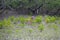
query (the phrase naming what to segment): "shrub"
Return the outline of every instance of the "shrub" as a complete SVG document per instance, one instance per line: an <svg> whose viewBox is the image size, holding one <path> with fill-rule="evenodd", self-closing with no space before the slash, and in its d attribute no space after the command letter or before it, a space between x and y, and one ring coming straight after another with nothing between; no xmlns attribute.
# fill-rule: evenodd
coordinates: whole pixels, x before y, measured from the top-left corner
<svg viewBox="0 0 60 40"><path fill-rule="evenodd" d="M47 23L51 22L55 22L56 21L56 17L52 16L47 16L45 20Z"/></svg>
<svg viewBox="0 0 60 40"><path fill-rule="evenodd" d="M8 34L11 34L12 32L12 30L6 30Z"/></svg>
<svg viewBox="0 0 60 40"><path fill-rule="evenodd" d="M33 30L31 29L29 29L29 31L31 34Z"/></svg>
<svg viewBox="0 0 60 40"><path fill-rule="evenodd" d="M58 26L55 24L53 24L52 27L55 31L56 30L58 29Z"/></svg>
<svg viewBox="0 0 60 40"><path fill-rule="evenodd" d="M4 27L9 27L11 25L11 21L6 19L4 19L2 23Z"/></svg>
<svg viewBox="0 0 60 40"><path fill-rule="evenodd" d="M22 16L20 17L19 18L20 22L23 23L25 22L25 18Z"/></svg>
<svg viewBox="0 0 60 40"><path fill-rule="evenodd" d="M7 19L13 21L15 20L15 17L13 16L11 16Z"/></svg>
<svg viewBox="0 0 60 40"><path fill-rule="evenodd" d="M3 25L1 21L0 22L0 29L4 28L3 27Z"/></svg>
<svg viewBox="0 0 60 40"><path fill-rule="evenodd" d="M34 19L36 20L33 20L34 22L39 23L42 21L42 16L38 16Z"/></svg>
<svg viewBox="0 0 60 40"><path fill-rule="evenodd" d="M41 23L38 27L39 30L42 31L44 30L44 25L42 24Z"/></svg>
<svg viewBox="0 0 60 40"><path fill-rule="evenodd" d="M22 28L24 28L25 24L21 23L19 26Z"/></svg>
<svg viewBox="0 0 60 40"><path fill-rule="evenodd" d="M49 25L49 28L53 28L55 30L59 29L58 28L57 24L53 24Z"/></svg>

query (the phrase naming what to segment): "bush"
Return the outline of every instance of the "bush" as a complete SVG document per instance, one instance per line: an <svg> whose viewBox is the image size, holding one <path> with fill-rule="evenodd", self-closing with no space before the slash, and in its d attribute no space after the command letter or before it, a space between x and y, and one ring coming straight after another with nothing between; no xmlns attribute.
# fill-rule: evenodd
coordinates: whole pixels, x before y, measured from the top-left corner
<svg viewBox="0 0 60 40"><path fill-rule="evenodd" d="M25 18L22 16L20 17L19 18L20 22L23 23L25 22Z"/></svg>
<svg viewBox="0 0 60 40"><path fill-rule="evenodd" d="M44 30L44 25L42 24L41 23L38 27L39 30L42 31Z"/></svg>
<svg viewBox="0 0 60 40"><path fill-rule="evenodd" d="M13 9L26 8L26 9L31 8L33 10L38 8L42 3L43 5L42 7L44 11L45 10L47 9L50 13L51 11L51 10L59 8L58 9L60 8L60 0L5 0L3 4L1 4L5 6L4 7L8 8ZM1 1L2 1L3 0L1 0ZM40 8L39 7L39 9L40 9ZM55 16L55 13L54 14ZM56 12L56 14L57 14L57 13ZM58 15L59 15L59 14L58 13Z"/></svg>
<svg viewBox="0 0 60 40"><path fill-rule="evenodd" d="M34 22L39 23L42 21L42 16L38 16L34 19L36 20L33 20Z"/></svg>
<svg viewBox="0 0 60 40"><path fill-rule="evenodd" d="M52 16L47 16L45 20L47 23L54 22L56 21L56 17Z"/></svg>
<svg viewBox="0 0 60 40"><path fill-rule="evenodd" d="M10 27L11 25L11 21L10 20L4 19L2 22L3 26L6 27Z"/></svg>
<svg viewBox="0 0 60 40"><path fill-rule="evenodd" d="M0 22L0 29L4 28L3 27L3 25L1 21Z"/></svg>

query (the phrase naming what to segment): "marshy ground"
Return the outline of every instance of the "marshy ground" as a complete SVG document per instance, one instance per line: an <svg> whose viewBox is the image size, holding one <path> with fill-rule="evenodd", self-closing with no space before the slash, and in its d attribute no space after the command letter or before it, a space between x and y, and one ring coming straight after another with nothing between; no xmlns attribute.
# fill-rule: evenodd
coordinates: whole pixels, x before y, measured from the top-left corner
<svg viewBox="0 0 60 40"><path fill-rule="evenodd" d="M32 17L33 16L21 16L23 15L17 17L11 16L7 18L2 19L4 20L0 20L0 40L60 40L60 17L54 16L42 16L40 15Z"/></svg>

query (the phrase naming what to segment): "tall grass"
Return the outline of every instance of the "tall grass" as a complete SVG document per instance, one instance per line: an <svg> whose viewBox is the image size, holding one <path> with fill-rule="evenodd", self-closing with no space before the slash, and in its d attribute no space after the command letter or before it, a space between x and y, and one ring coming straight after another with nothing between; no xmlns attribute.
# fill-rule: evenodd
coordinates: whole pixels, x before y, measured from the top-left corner
<svg viewBox="0 0 60 40"><path fill-rule="evenodd" d="M46 23L55 22L56 21L56 17L52 16L47 16L45 19Z"/></svg>
<svg viewBox="0 0 60 40"><path fill-rule="evenodd" d="M35 20L32 21L38 23L42 22L42 16L36 16Z"/></svg>
<svg viewBox="0 0 60 40"><path fill-rule="evenodd" d="M42 32L44 30L44 26L45 25L41 24L38 26L38 30L40 30Z"/></svg>

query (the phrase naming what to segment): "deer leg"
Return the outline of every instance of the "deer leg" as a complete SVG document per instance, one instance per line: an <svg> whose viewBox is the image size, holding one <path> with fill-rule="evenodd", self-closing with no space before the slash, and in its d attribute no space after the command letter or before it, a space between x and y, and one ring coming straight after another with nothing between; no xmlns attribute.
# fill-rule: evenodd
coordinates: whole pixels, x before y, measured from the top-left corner
<svg viewBox="0 0 60 40"><path fill-rule="evenodd" d="M37 13L38 15L38 11L39 11L37 8Z"/></svg>

